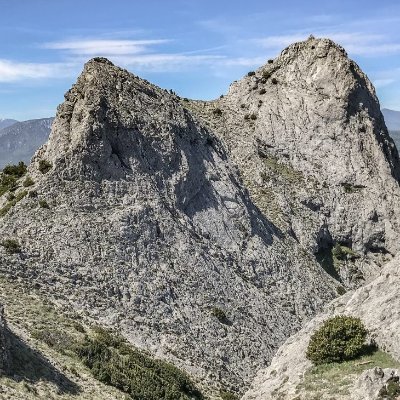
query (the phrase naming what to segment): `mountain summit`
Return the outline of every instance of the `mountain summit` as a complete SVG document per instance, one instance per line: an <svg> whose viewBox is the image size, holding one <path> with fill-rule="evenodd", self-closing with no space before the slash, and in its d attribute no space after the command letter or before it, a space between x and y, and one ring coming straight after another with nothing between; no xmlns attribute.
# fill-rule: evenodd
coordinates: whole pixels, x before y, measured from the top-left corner
<svg viewBox="0 0 400 400"><path fill-rule="evenodd" d="M1 199L0 235L19 244L20 251L13 255L1 250L0 267L50 298L120 332L135 345L182 367L209 392L225 391L243 393L258 370L269 362L280 344L340 292L373 276L397 248L398 223L395 214L398 195L399 160L396 148L387 133L372 84L342 50L330 40L311 39L288 47L278 58L233 84L225 97L212 102L189 101L157 87L100 57L89 61L74 86L65 94L65 101L58 109L49 140L36 154L27 170L33 185L16 189L13 201L5 194Z"/></svg>

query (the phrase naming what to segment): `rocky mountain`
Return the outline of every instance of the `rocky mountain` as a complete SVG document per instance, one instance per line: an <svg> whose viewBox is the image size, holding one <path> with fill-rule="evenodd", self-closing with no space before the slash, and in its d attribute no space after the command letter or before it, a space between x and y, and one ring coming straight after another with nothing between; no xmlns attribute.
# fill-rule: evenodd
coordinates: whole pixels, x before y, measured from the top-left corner
<svg viewBox="0 0 400 400"><path fill-rule="evenodd" d="M42 288L45 294L85 312L103 324L119 328L132 343L173 362L192 374L203 386L241 392L251 380L256 370L269 361L281 342L296 330L328 300L335 296L337 285L295 241L270 222L252 202L221 141L208 129L193 117L176 96L158 88L102 59L94 59L86 65L84 71L59 108L49 141L36 155L29 169L36 197L26 196L9 210L1 221L0 235L19 242L21 253L10 256L3 252L0 264L4 270ZM10 200L4 199L3 208L10 208ZM14 196L21 197L22 188Z"/></svg>
<svg viewBox="0 0 400 400"><path fill-rule="evenodd" d="M17 120L9 119L4 119L0 118L0 130L4 128L8 127L18 122Z"/></svg>
<svg viewBox="0 0 400 400"><path fill-rule="evenodd" d="M344 50L329 40L312 38L288 47L281 55L232 85L227 95L213 102L191 101L161 89L99 57L90 61L59 107L48 142L34 156L26 174L22 167L3 171L0 204L0 269L3 276L58 307L73 312L89 324L95 322L120 332L134 346L185 370L207 397L231 399L245 392L257 372L269 364L279 347L337 295L375 279L398 250L398 209L400 165L397 150L387 131L373 86L355 63L348 58ZM35 331L34 335L54 344L53 328L47 323L45 333ZM16 307L11 296L0 300L7 306ZM23 325L30 336L31 322Z"/></svg>
<svg viewBox="0 0 400 400"><path fill-rule="evenodd" d="M53 118L44 118L42 119L38 119L15 123L0 130L0 169L9 164L17 163L21 161L28 163L38 148L46 142L50 133Z"/></svg>

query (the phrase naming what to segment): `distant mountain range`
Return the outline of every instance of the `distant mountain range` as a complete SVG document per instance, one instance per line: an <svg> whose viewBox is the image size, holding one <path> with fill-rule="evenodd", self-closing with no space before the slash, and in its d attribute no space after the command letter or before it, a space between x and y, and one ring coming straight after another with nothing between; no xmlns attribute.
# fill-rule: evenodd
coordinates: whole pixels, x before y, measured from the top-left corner
<svg viewBox="0 0 400 400"><path fill-rule="evenodd" d="M7 127L12 125L18 122L17 120L9 119L1 119L0 117L0 130Z"/></svg>
<svg viewBox="0 0 400 400"><path fill-rule="evenodd" d="M35 152L39 147L47 141L51 129L51 125L54 118L46 118L42 119L38 119L21 122L16 122L0 129L0 169L6 165L16 163L20 161L28 163ZM10 120L0 120L3 121L12 121Z"/></svg>
<svg viewBox="0 0 400 400"><path fill-rule="evenodd" d="M396 111L384 108L382 110L387 128L388 128L390 135L393 139L395 143L397 148L400 150L400 111Z"/></svg>
<svg viewBox="0 0 400 400"><path fill-rule="evenodd" d="M400 131L400 111L396 111L384 108L383 110L382 108L382 113L383 113L386 125L389 131Z"/></svg>

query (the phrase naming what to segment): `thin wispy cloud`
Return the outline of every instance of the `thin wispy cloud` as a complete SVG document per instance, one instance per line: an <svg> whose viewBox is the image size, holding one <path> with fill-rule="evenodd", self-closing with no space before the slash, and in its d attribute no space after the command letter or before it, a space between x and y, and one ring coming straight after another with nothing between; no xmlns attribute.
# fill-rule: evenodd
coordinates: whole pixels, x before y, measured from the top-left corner
<svg viewBox="0 0 400 400"><path fill-rule="evenodd" d="M63 50L68 52L71 54L91 56L100 55L120 55L137 54L149 51L150 46L162 44L169 42L170 41L165 39L149 40L101 40L82 39L78 40L70 40L46 43L40 47L55 50Z"/></svg>
<svg viewBox="0 0 400 400"><path fill-rule="evenodd" d="M24 80L35 80L51 78L62 78L71 72L71 65L66 63L22 63L9 60L0 59L0 82L14 82Z"/></svg>
<svg viewBox="0 0 400 400"><path fill-rule="evenodd" d="M68 40L46 43L39 47L49 50L59 51L67 58L74 55L75 62L82 64L90 57L99 56L103 56L107 57L116 64L126 68L130 68L136 71L167 72L175 72L202 67L209 67L212 71L217 66L224 67L247 66L254 66L265 59L252 57L247 58L241 57L231 57L223 53L226 46L218 46L202 49L196 49L189 51L178 53L172 52L170 53L162 51L162 45L170 44L174 40L168 39L130 40L122 39L101 39L95 40L82 38L80 39Z"/></svg>
<svg viewBox="0 0 400 400"><path fill-rule="evenodd" d="M375 57L381 55L391 55L400 53L400 43L391 41L390 38L383 34L368 34L364 32L343 32L324 30L309 29L307 32L303 31L288 35L276 35L253 39L253 43L267 49L273 49L278 50L284 48L292 43L304 40L311 34L317 37L329 38L333 40L344 47L349 54L367 57Z"/></svg>

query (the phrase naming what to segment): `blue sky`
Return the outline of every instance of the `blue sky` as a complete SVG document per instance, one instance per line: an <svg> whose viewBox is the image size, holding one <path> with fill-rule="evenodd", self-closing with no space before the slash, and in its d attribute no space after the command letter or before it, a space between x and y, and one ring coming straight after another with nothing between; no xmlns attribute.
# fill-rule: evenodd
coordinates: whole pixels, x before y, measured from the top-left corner
<svg viewBox="0 0 400 400"><path fill-rule="evenodd" d="M280 53L283 48L295 41L304 39L313 34L318 37L330 37L345 47L349 54L361 67L375 84L382 107L400 110L400 1L332 1L294 1L160 0L135 1L131 0L0 0L0 116L22 120L54 115L58 104L63 101L63 95L77 78L85 61L95 56L106 56L115 63L165 88L174 90L182 96L200 99L213 99L226 92L230 83Z"/></svg>

